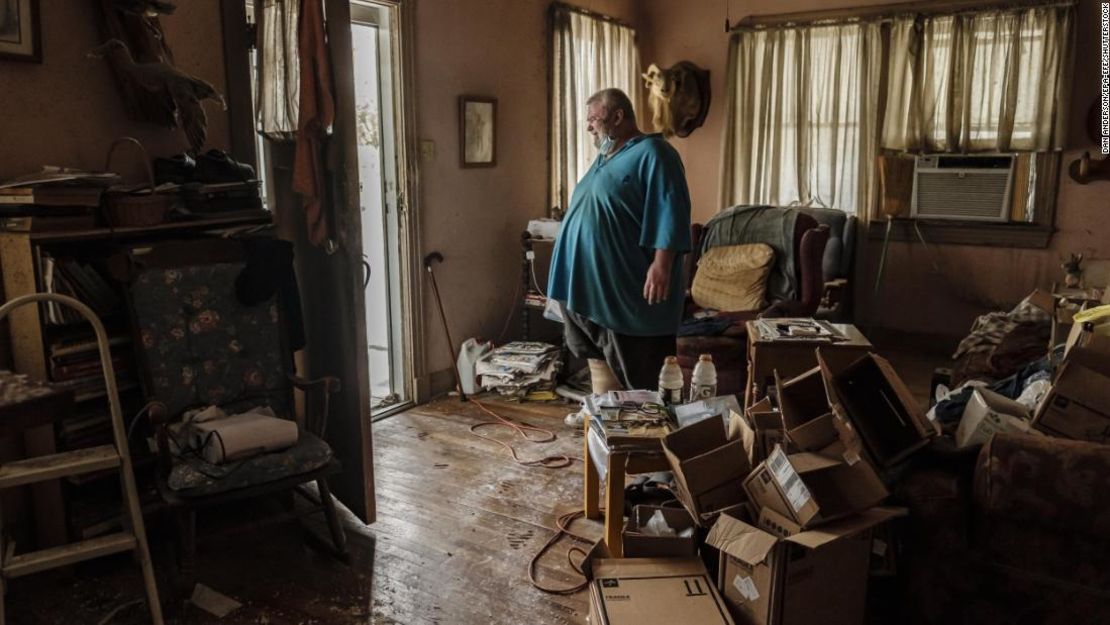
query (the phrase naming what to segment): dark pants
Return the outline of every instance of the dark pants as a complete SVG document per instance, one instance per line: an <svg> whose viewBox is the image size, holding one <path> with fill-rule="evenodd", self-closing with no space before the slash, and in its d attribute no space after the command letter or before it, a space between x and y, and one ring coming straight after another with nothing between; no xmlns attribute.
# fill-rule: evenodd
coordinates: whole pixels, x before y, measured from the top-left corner
<svg viewBox="0 0 1110 625"><path fill-rule="evenodd" d="M573 354L581 358L604 359L625 389L639 389L654 390L658 388L658 378L665 358L676 354L676 335L646 337L625 335L602 327L586 317L568 310L563 306L562 311L565 319L564 334L568 347Z"/></svg>

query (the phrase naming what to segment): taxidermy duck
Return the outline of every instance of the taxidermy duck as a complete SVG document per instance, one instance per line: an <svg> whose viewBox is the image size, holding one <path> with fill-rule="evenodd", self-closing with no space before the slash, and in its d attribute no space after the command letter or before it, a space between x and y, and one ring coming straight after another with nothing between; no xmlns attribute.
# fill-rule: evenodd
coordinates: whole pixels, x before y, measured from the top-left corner
<svg viewBox="0 0 1110 625"><path fill-rule="evenodd" d="M167 92L173 101L178 126L182 128L188 140L191 154L196 155L203 148L207 133L207 116L201 103L206 99L217 100L226 111L226 100L210 84L203 80L191 76L164 62L136 63L126 45L118 39L112 39L87 53L90 58L110 58L119 70L133 79L135 83L152 92Z"/></svg>

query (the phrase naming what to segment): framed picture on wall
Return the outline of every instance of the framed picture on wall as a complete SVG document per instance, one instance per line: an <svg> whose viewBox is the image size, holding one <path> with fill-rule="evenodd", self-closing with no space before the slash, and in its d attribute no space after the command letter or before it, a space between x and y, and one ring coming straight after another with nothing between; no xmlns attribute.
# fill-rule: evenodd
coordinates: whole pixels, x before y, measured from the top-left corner
<svg viewBox="0 0 1110 625"><path fill-rule="evenodd" d="M492 167L496 165L496 113L497 99L492 97L462 96L459 98L460 120L460 166L465 167Z"/></svg>
<svg viewBox="0 0 1110 625"><path fill-rule="evenodd" d="M0 59L26 61L38 63L42 61L40 25L39 0L0 0Z"/></svg>

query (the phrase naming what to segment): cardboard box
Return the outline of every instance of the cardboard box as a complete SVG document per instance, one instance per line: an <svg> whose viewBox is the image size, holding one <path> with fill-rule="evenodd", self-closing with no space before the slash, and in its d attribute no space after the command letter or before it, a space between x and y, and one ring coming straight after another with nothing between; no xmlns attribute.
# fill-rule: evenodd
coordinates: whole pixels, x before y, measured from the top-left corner
<svg viewBox="0 0 1110 625"><path fill-rule="evenodd" d="M677 486L676 495L694 518L700 520L704 516L745 501L745 495L741 483L751 468L741 440L729 440L724 423L717 419L706 419L675 431L664 437L662 444L665 455L675 475Z"/></svg>
<svg viewBox="0 0 1110 625"><path fill-rule="evenodd" d="M822 455L806 452L787 456L780 447L776 449L769 458L758 466L742 483L754 509L768 508L797 524L801 528L807 528L868 509L880 503L889 493L872 467L862 460L852 464Z"/></svg>
<svg viewBox="0 0 1110 625"><path fill-rule="evenodd" d="M727 608L700 559L625 558L596 560L591 565L592 580L589 585L590 597L590 625L734 625Z"/></svg>
<svg viewBox="0 0 1110 625"><path fill-rule="evenodd" d="M623 556L629 558L698 557L698 539L695 521L684 508L668 508L646 505L636 505L622 534ZM644 528L657 512L661 513L669 526L675 530L675 536L656 536L645 533ZM689 536L680 535L689 529Z"/></svg>
<svg viewBox="0 0 1110 625"><path fill-rule="evenodd" d="M1059 371L1052 389L1039 407L1033 423L1034 428L1049 435L1099 443L1110 443L1110 355L1110 338L1092 335L1087 345L1074 347Z"/></svg>
<svg viewBox="0 0 1110 625"><path fill-rule="evenodd" d="M709 532L706 543L721 551L717 585L737 623L744 625L858 625L864 622L869 564L872 547L870 530L897 515L893 510L873 509L812 531L802 532L786 537L777 536L729 515L722 515Z"/></svg>
<svg viewBox="0 0 1110 625"><path fill-rule="evenodd" d="M834 416L830 407L820 367L815 367L807 372L784 382L776 372L775 379L785 436L801 451L818 452L838 441L839 434L835 426Z"/></svg>
<svg viewBox="0 0 1110 625"><path fill-rule="evenodd" d="M955 435L956 444L958 448L986 444L994 434L1001 432L1028 433L1031 428L1031 411L1023 405L986 388L976 388L966 405Z"/></svg>
<svg viewBox="0 0 1110 625"><path fill-rule="evenodd" d="M886 359L871 353L847 365L839 364L825 358L822 349L817 348L817 358L826 389L828 402L833 412L841 421L841 425L849 425L861 445L864 454L880 471L891 468L928 443L931 438L939 433L936 425L929 420L907 387ZM851 453L852 437L842 435L842 439Z"/></svg>
<svg viewBox="0 0 1110 625"><path fill-rule="evenodd" d="M772 404L769 398L764 398L745 410L747 422L754 431L754 442L751 448L750 460L753 467L763 460L772 452L776 445L788 446L785 438L781 413Z"/></svg>

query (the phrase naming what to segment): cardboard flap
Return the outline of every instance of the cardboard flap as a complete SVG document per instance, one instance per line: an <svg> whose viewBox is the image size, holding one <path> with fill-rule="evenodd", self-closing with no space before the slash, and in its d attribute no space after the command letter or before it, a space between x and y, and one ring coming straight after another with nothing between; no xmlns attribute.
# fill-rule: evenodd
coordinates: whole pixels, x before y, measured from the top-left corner
<svg viewBox="0 0 1110 625"><path fill-rule="evenodd" d="M764 563L778 542L775 536L748 524L727 514L722 514L711 529L706 539L707 544L751 566Z"/></svg>
<svg viewBox="0 0 1110 625"><path fill-rule="evenodd" d="M704 565L699 559L691 558L621 558L619 559L600 559L593 562L592 573L594 578L619 578L624 579L653 578L665 576L676 576L703 575L707 574Z"/></svg>
<svg viewBox="0 0 1110 625"><path fill-rule="evenodd" d="M663 438L663 446L680 459L687 459L724 445L727 441L727 434L723 420L717 419L705 419L675 430Z"/></svg>
<svg viewBox="0 0 1110 625"><path fill-rule="evenodd" d="M824 384L827 400L830 407L836 415L842 418L846 418L846 412L844 408L843 403L837 391L835 381L835 377L838 372L827 361L823 356L821 348L819 346L816 350L816 358L821 375L822 380Z"/></svg>
<svg viewBox="0 0 1110 625"><path fill-rule="evenodd" d="M923 436L933 436L939 434L938 427L935 423L929 421L924 411L909 389L888 360L877 354L872 353L868 356L875 362L884 375L911 419L913 424Z"/></svg>
<svg viewBox="0 0 1110 625"><path fill-rule="evenodd" d="M792 454L787 457L789 461L799 475L828 469L843 464L840 460L827 457L819 454L807 452Z"/></svg>
<svg viewBox="0 0 1110 625"><path fill-rule="evenodd" d="M808 549L815 549L840 539L858 534L889 520L907 514L904 509L876 507L855 515L786 537L782 540L799 545Z"/></svg>
<svg viewBox="0 0 1110 625"><path fill-rule="evenodd" d="M739 440L743 447L746 456L750 465L755 465L755 449L757 436L755 431L743 416L734 411L730 411L729 417L728 436L729 440Z"/></svg>
<svg viewBox="0 0 1110 625"><path fill-rule="evenodd" d="M814 368L788 380L782 380L776 368L774 376L783 426L786 430L790 430L828 413L828 403L822 392L823 383L820 367Z"/></svg>

